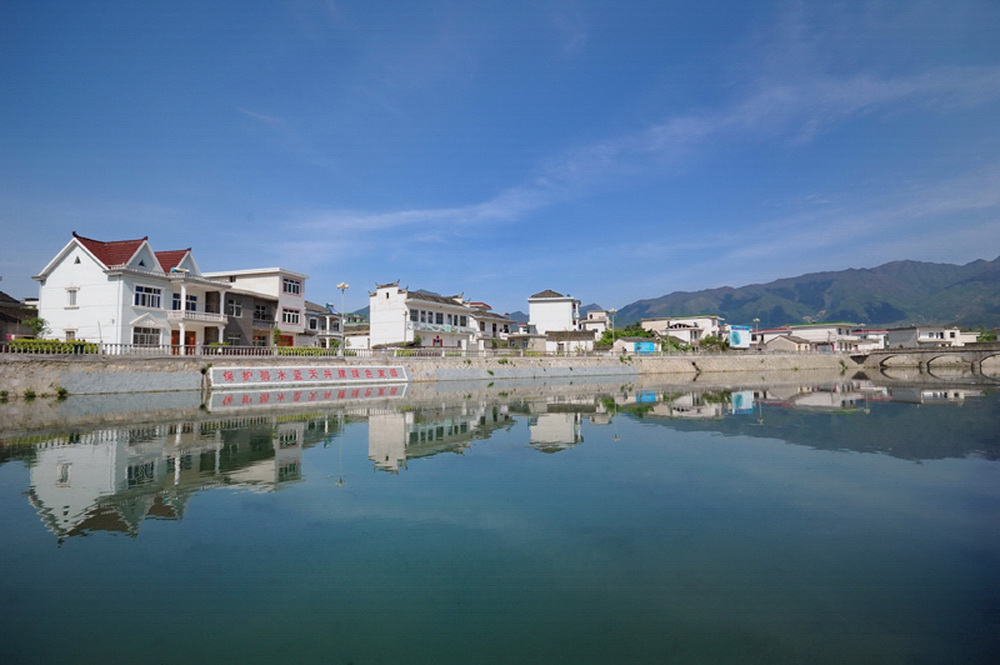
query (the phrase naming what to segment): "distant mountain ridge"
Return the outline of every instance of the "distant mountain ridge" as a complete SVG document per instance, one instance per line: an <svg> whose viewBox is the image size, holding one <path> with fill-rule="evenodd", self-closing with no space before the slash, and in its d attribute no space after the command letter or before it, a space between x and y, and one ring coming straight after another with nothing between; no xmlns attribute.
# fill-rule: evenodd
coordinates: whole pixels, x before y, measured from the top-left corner
<svg viewBox="0 0 1000 665"><path fill-rule="evenodd" d="M906 260L888 263L878 267L814 273L739 287L723 287L692 292L675 292L656 298L636 301L621 308L616 318L620 326L646 318L706 314L722 316L729 324L753 325L753 319L758 317L760 328L825 321L849 321L876 327L887 327L922 324L933 325L955 324L967 328L1000 326L1000 261L1000 257L991 261L979 260L963 265L931 263Z"/></svg>

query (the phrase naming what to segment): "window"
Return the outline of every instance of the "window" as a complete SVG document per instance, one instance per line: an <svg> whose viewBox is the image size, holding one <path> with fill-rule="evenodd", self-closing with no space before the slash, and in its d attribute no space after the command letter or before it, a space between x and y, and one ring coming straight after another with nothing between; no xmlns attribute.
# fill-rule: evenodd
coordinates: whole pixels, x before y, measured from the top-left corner
<svg viewBox="0 0 1000 665"><path fill-rule="evenodd" d="M414 322L418 322L419 320L419 310L410 310L410 320Z"/></svg>
<svg viewBox="0 0 1000 665"><path fill-rule="evenodd" d="M312 330L317 330L319 327L318 323L319 324L318 320L314 317L310 317L309 322L309 328Z"/></svg>
<svg viewBox="0 0 1000 665"><path fill-rule="evenodd" d="M161 296L162 290L158 288L149 287L137 285L134 291L134 306L152 308L161 308Z"/></svg>
<svg viewBox="0 0 1000 665"><path fill-rule="evenodd" d="M172 293L172 303L171 310L177 311L181 309L181 297L180 293Z"/></svg>
<svg viewBox="0 0 1000 665"><path fill-rule="evenodd" d="M65 341L71 341L76 340L76 336L77 332L75 329L65 329Z"/></svg>
<svg viewBox="0 0 1000 665"><path fill-rule="evenodd" d="M288 294L301 295L301 281L289 278L283 278L283 292Z"/></svg>
<svg viewBox="0 0 1000 665"><path fill-rule="evenodd" d="M127 487L133 487L148 484L153 482L155 478L154 474L155 470L154 462L149 462L136 464L127 467Z"/></svg>
<svg viewBox="0 0 1000 665"><path fill-rule="evenodd" d="M282 322L290 324L298 324L300 321L300 311L294 309L282 308Z"/></svg>
<svg viewBox="0 0 1000 665"><path fill-rule="evenodd" d="M66 307L71 308L76 308L78 305L77 299L78 289L74 287L75 288L67 288L67 303Z"/></svg>
<svg viewBox="0 0 1000 665"><path fill-rule="evenodd" d="M230 334L226 336L226 343L233 346L237 346L241 345L242 341L241 335L237 334Z"/></svg>
<svg viewBox="0 0 1000 665"><path fill-rule="evenodd" d="M269 321L271 318L268 307L264 305L254 305L254 311L253 318L257 320L265 321Z"/></svg>
<svg viewBox="0 0 1000 665"><path fill-rule="evenodd" d="M197 296L187 295L186 298L186 305L185 309L188 311L197 311Z"/></svg>
<svg viewBox="0 0 1000 665"><path fill-rule="evenodd" d="M468 325L468 321L467 316L464 316L464 315L459 317L459 325L463 327L465 327Z"/></svg>
<svg viewBox="0 0 1000 665"><path fill-rule="evenodd" d="M132 342L134 345L149 346L160 345L160 332L157 328L139 327L134 327Z"/></svg>
<svg viewBox="0 0 1000 665"><path fill-rule="evenodd" d="M226 314L231 316L238 317L242 317L242 302L231 298L226 300Z"/></svg>
<svg viewBox="0 0 1000 665"><path fill-rule="evenodd" d="M443 313L439 312L437 313L436 314L436 323L439 324L443 324L444 322L444 317Z"/></svg>

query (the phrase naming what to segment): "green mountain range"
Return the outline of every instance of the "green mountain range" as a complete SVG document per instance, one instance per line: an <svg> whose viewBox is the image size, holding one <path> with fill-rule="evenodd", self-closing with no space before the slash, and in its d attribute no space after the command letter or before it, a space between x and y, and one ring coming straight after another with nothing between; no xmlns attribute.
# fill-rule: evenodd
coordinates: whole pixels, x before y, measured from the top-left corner
<svg viewBox="0 0 1000 665"><path fill-rule="evenodd" d="M622 326L647 318L707 314L722 316L729 324L752 326L756 317L761 328L816 322L841 321L860 323L874 327L894 327L919 324L941 325L954 324L971 329L1000 326L1000 261L999 257L991 261L979 260L963 265L930 263L904 260L869 268L816 273L735 288L724 287L693 292L675 292L657 298L637 301L621 308L616 317L616 324Z"/></svg>

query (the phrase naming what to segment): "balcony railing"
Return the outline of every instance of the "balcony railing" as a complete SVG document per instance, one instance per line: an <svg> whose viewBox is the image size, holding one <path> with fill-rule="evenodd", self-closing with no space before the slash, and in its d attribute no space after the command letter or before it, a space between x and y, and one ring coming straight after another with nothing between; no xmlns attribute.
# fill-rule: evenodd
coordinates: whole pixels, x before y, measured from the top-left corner
<svg viewBox="0 0 1000 665"><path fill-rule="evenodd" d="M275 320L252 318L252 327L259 329L271 329L275 327Z"/></svg>
<svg viewBox="0 0 1000 665"><path fill-rule="evenodd" d="M407 330L461 334L474 334L478 331L472 327L455 325L408 321L407 326Z"/></svg>
<svg viewBox="0 0 1000 665"><path fill-rule="evenodd" d="M168 320L172 322L188 321L193 322L221 324L225 324L228 319L226 314L217 313L183 310L172 310L168 312Z"/></svg>

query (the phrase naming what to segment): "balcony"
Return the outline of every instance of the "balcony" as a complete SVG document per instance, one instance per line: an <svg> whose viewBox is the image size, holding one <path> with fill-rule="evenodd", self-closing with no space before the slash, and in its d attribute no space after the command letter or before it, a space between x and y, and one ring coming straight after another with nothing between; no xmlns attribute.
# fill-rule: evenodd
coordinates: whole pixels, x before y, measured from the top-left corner
<svg viewBox="0 0 1000 665"><path fill-rule="evenodd" d="M275 326L275 321L271 319L266 319L252 318L252 327L255 329L273 329Z"/></svg>
<svg viewBox="0 0 1000 665"><path fill-rule="evenodd" d="M172 310L168 312L168 320L172 323L187 322L204 323L220 325L226 324L228 319L227 315L219 313L192 311L186 310Z"/></svg>
<svg viewBox="0 0 1000 665"><path fill-rule="evenodd" d="M464 326L407 321L407 330L445 333L462 334L476 334L478 331L472 327Z"/></svg>

